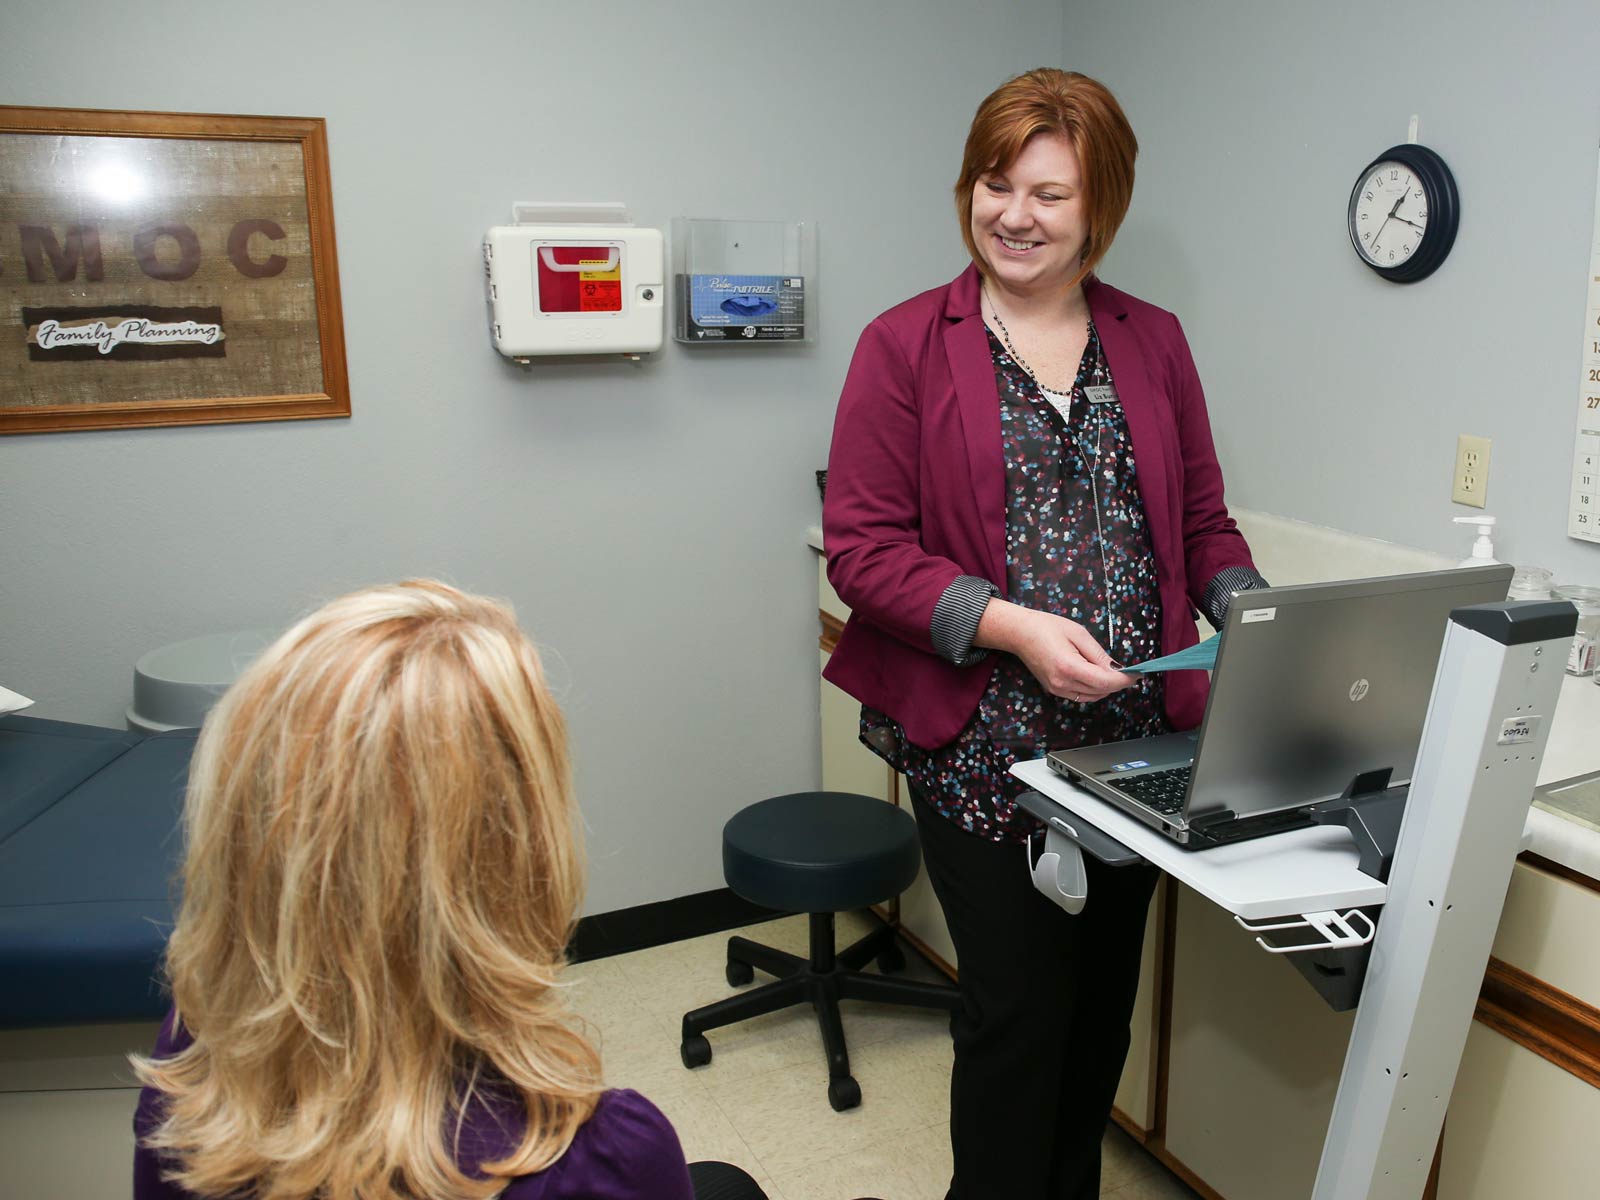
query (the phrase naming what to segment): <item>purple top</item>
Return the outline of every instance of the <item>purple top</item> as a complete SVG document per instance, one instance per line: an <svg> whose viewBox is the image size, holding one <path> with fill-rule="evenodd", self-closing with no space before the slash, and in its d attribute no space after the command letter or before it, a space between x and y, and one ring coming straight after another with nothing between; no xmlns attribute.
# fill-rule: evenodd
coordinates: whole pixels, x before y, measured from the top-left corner
<svg viewBox="0 0 1600 1200"><path fill-rule="evenodd" d="M669 1121L651 1102L633 1090L614 1089L604 1092L592 1117L582 1125L567 1152L545 1171L510 1180L500 1200L693 1200L684 1153ZM458 1162L471 1173L481 1163L504 1156L513 1146L522 1121L514 1100L479 1091L469 1109L460 1140ZM139 1143L134 1156L133 1200L197 1200L192 1193L162 1178L162 1159ZM160 1121L161 1094L148 1087L142 1090L134 1122L135 1133L140 1139ZM153 1052L159 1058L178 1052L192 1042L186 1030L173 1033L174 1019L170 1011Z"/></svg>

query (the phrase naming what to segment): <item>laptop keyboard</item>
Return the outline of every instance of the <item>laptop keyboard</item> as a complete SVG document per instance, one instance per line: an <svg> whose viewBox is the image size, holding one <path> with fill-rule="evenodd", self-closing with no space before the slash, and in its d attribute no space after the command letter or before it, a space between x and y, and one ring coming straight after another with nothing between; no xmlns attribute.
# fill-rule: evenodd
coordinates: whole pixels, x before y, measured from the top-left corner
<svg viewBox="0 0 1600 1200"><path fill-rule="evenodd" d="M1165 815L1176 815L1182 811L1190 780L1191 767L1187 764L1176 768L1118 779L1104 779L1103 782Z"/></svg>

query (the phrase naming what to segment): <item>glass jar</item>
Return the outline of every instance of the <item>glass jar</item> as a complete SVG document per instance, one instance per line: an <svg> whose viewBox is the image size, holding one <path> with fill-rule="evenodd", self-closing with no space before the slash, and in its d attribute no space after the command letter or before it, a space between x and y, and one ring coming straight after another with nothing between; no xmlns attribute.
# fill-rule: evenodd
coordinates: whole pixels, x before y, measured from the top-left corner
<svg viewBox="0 0 1600 1200"><path fill-rule="evenodd" d="M1550 570L1534 566L1517 567L1510 583L1508 601L1548 600L1551 598L1552 574Z"/></svg>
<svg viewBox="0 0 1600 1200"><path fill-rule="evenodd" d="M1587 676L1595 673L1597 655L1600 655L1600 587L1577 585L1562 585L1553 589L1554 598L1574 603L1578 611L1578 624L1569 655L1566 673L1577 676Z"/></svg>

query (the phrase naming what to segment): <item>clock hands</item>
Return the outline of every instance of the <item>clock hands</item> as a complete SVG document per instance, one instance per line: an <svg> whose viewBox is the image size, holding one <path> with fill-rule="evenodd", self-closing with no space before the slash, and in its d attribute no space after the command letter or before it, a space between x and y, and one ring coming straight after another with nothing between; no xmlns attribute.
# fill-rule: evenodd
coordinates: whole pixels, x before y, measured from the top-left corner
<svg viewBox="0 0 1600 1200"><path fill-rule="evenodd" d="M1401 194L1392 207L1386 219L1386 221L1395 217L1399 209L1409 194L1409 189L1411 180L1409 175L1405 185L1402 190Z"/></svg>
<svg viewBox="0 0 1600 1200"><path fill-rule="evenodd" d="M1391 219L1393 219L1393 213L1391 212L1380 225L1378 231L1374 236L1371 247L1372 252L1376 252L1378 248L1378 243L1384 230Z"/></svg>
<svg viewBox="0 0 1600 1200"><path fill-rule="evenodd" d="M1373 239L1372 248L1374 252L1378 249L1378 242L1383 232L1390 220L1396 220L1420 230L1424 228L1412 221L1397 216L1399 209L1409 195L1413 176L1409 176L1400 195L1395 202Z"/></svg>

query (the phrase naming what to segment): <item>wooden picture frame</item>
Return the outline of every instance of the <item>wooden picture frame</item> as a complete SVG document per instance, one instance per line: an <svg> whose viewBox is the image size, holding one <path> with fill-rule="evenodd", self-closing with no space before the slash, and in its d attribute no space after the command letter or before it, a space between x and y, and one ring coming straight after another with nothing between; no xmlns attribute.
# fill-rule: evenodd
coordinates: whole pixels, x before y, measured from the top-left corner
<svg viewBox="0 0 1600 1200"><path fill-rule="evenodd" d="M315 118L0 107L0 315L0 434L341 417L350 411L325 124Z"/></svg>

